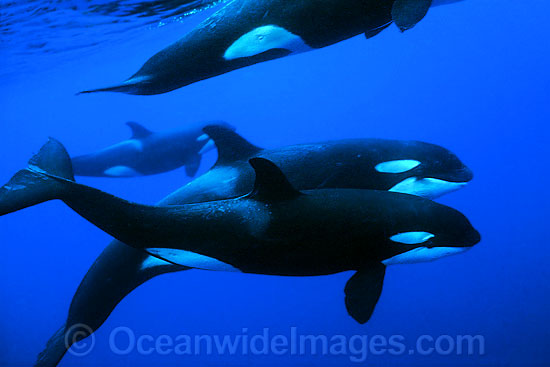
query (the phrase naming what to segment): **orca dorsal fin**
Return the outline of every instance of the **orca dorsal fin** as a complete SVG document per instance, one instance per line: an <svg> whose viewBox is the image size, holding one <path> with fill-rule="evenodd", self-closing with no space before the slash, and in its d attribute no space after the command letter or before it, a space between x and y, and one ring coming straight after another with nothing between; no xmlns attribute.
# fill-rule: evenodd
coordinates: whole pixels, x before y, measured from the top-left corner
<svg viewBox="0 0 550 367"><path fill-rule="evenodd" d="M140 124L136 122L135 122L130 121L125 124L131 129L132 134L131 139L142 139L147 137L151 135L153 133L152 132Z"/></svg>
<svg viewBox="0 0 550 367"><path fill-rule="evenodd" d="M263 158L253 158L248 161L255 171L256 178L255 181L254 188L248 197L263 201L275 201L291 199L302 195L302 193L294 188L290 183L282 171L272 162Z"/></svg>
<svg viewBox="0 0 550 367"><path fill-rule="evenodd" d="M392 19L402 32L412 28L420 21L424 18L432 4L432 0L397 0L393 3L392 10Z"/></svg>
<svg viewBox="0 0 550 367"><path fill-rule="evenodd" d="M207 134L214 142L216 146L218 154L218 158L215 165L225 165L240 160L245 160L250 158L255 155L263 149L252 144L238 134L233 130L227 127L219 125L208 125L203 128L203 132Z"/></svg>

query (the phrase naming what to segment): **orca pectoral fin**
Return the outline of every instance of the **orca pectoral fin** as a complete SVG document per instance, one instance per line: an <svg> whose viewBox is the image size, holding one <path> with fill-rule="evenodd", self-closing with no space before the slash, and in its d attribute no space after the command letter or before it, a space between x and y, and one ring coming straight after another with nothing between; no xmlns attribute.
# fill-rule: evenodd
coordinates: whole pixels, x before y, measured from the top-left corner
<svg viewBox="0 0 550 367"><path fill-rule="evenodd" d="M194 177L196 174L200 166L201 159L201 155L197 154L196 154L192 156L191 156L189 160L186 162L185 167L185 171L188 177Z"/></svg>
<svg viewBox="0 0 550 367"><path fill-rule="evenodd" d="M427 13L432 3L432 0L396 0L393 5L392 10L392 19L402 32L412 28L420 21L422 20Z"/></svg>
<svg viewBox="0 0 550 367"><path fill-rule="evenodd" d="M383 287L383 283L385 272L385 264L377 263L369 267L357 271L348 281L345 287L345 302L348 314L361 324L366 323L370 318L374 310L380 296Z"/></svg>

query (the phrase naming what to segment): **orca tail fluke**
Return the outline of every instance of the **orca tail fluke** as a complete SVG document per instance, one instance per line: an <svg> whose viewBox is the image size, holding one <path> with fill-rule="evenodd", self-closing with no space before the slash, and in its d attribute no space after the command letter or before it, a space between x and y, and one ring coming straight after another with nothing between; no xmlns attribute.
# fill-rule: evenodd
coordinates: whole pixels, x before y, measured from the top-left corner
<svg viewBox="0 0 550 367"><path fill-rule="evenodd" d="M77 95L94 93L99 92L118 92L132 94L131 91L133 88L124 84L119 84L121 85L118 85L106 87L94 89L81 91L75 94Z"/></svg>
<svg viewBox="0 0 550 367"><path fill-rule="evenodd" d="M47 201L55 199L60 199L65 189L64 182L69 181L74 181L72 166L70 158L63 145L54 139L50 138L48 142L42 147L38 153L31 158L26 169L19 171L11 178L9 182L0 188L0 215L4 215L10 213Z"/></svg>
<svg viewBox="0 0 550 367"><path fill-rule="evenodd" d="M125 81L120 84L94 89L77 92L76 95L93 93L100 92L116 92L130 94L138 95L147 94L151 94L144 91L142 87L150 78L146 76L141 76L137 77L133 77Z"/></svg>
<svg viewBox="0 0 550 367"><path fill-rule="evenodd" d="M57 330L54 334L48 341L44 350L40 352L34 365L34 367L53 367L57 366L67 351L70 347L67 339L65 330L66 328L65 323L62 327Z"/></svg>

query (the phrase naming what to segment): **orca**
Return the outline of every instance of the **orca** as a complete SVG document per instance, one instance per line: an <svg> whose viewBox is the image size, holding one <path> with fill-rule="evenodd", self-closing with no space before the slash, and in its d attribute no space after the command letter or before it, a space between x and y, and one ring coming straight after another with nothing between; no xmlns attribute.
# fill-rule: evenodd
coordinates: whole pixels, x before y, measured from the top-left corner
<svg viewBox="0 0 550 367"><path fill-rule="evenodd" d="M363 33L368 38L374 37L393 22L403 31L412 28L425 16L432 4L431 0L234 0L228 3L179 40L151 57L136 73L119 85L83 91L79 93L106 92L119 92L138 95L149 95L165 93L193 83L258 63L290 55L326 47ZM433 2L437 5L442 0Z"/></svg>
<svg viewBox="0 0 550 367"><path fill-rule="evenodd" d="M225 199L246 194L253 186L255 174L248 162L250 158L256 157L268 159L280 167L293 185L301 190L328 188L347 188L385 190L410 194L432 199L457 190L465 186L473 177L472 171L452 152L440 146L424 142L382 139L351 139L294 145L272 149L262 149L252 144L238 134L222 126L205 126L204 131L213 140L218 152L218 159L213 168L181 188L171 195L176 201L188 203Z"/></svg>
<svg viewBox="0 0 550 367"><path fill-rule="evenodd" d="M367 321L373 308L373 294L366 295L356 291L368 285L374 268L378 279L385 264L423 262L466 251L480 241L480 235L465 216L457 210L418 196L381 190L333 189L297 190L274 163L264 158L253 158L248 161L255 173L255 183L250 193L236 198L181 205L155 206L133 203L91 187L75 182L69 155L59 141L50 139L30 161L28 167L16 173L0 191L0 215L5 215L46 201L59 199L81 216L100 229L126 244L172 263L197 269L288 276L316 276L354 270L360 279L353 281L346 287L348 310L353 318L362 323ZM369 312L364 312L361 307L365 301Z"/></svg>
<svg viewBox="0 0 550 367"><path fill-rule="evenodd" d="M203 127L215 123L234 130L229 124L220 121L214 122L210 121L185 125L185 127L170 131L160 132L154 132L135 122L126 122L132 132L131 138L118 143L93 153L74 157L72 159L74 174L80 176L111 177L132 177L150 175L166 172L184 166L186 173L189 177L195 176L199 168L202 154L214 146L202 131Z"/></svg>
<svg viewBox="0 0 550 367"><path fill-rule="evenodd" d="M380 294L386 265L428 261L466 251L481 240L479 234L462 214L453 209L417 196L380 190L339 189L296 190L276 165L264 158L253 158L249 161L256 173L254 188L249 194L237 198L185 205L149 206L134 204L92 188L74 182L70 158L61 144L51 139L29 162L28 168L17 173L0 191L0 216L49 200L60 199L82 216L117 239L169 262L190 268L290 276L325 275L348 270L357 271L345 287L345 301L349 314L361 324L369 320ZM61 328L47 346L52 350L59 350L65 331ZM43 355L36 365L55 365L58 361Z"/></svg>
<svg viewBox="0 0 550 367"><path fill-rule="evenodd" d="M251 143L231 129L223 125L210 125L203 129L215 144L218 152L218 160L210 171L160 201L157 205L177 205L242 196L252 190L254 183L254 172L247 160L258 155L278 163L294 186L300 190L322 188L353 188L387 190L412 177L418 183L430 178L446 184L422 192L415 190L415 194L423 194L429 198L464 187L473 177L472 173L453 153L439 146L422 142L375 139L357 139L298 145L273 149L263 149ZM104 250L89 269L73 297L66 322L50 340L38 360L37 366L49 366L56 365L70 345L66 345L64 340L75 340L71 335L64 335L65 331L73 334L72 325L83 324L88 326L88 331L95 331L100 327L120 301L134 289L151 278L161 274L185 270L190 268L169 263L126 245L114 239ZM391 173L382 171L391 166L395 170L399 167L408 171ZM422 162L414 167L405 167L403 162Z"/></svg>

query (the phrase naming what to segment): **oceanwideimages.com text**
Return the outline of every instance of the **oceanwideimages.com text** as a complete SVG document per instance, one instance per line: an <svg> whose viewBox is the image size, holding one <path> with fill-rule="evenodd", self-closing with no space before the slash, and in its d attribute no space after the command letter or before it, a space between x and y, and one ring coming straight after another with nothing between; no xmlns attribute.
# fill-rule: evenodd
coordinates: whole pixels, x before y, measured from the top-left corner
<svg viewBox="0 0 550 367"><path fill-rule="evenodd" d="M325 356L347 356L351 362L364 362L370 356L392 355L396 356L407 355L468 355L485 355L485 338L481 335L421 335L411 341L402 335L342 335L306 334L299 331L297 327L291 327L287 333L272 333L269 328L264 328L259 332L252 333L248 328L241 329L239 333L222 335L210 334L190 335L186 334L172 335L138 335L129 327L119 326L110 331L108 342L110 351L118 355L126 355L134 353L142 355L179 355L183 356L220 355ZM80 356L88 354L95 348L95 336L91 336L73 345L68 353ZM78 325L83 330L87 329L85 325ZM72 343L66 339L67 345Z"/></svg>

